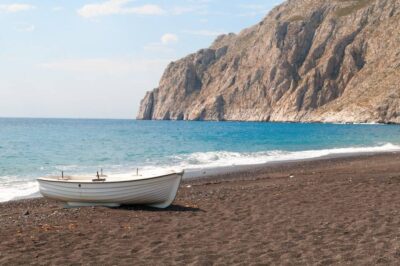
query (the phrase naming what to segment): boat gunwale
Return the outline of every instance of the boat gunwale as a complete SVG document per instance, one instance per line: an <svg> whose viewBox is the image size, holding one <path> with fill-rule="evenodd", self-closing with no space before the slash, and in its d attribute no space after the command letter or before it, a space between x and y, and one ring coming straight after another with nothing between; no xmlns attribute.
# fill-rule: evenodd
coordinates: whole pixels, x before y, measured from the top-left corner
<svg viewBox="0 0 400 266"><path fill-rule="evenodd" d="M116 183L120 183L135 182L151 180L170 176L177 175L182 177L184 173L184 171L180 172L168 174L167 174L159 176L145 178L139 179L130 180L112 181L107 181L107 179L104 181L81 180L61 180L63 179L57 180L53 180L49 178L43 177L37 178L37 180L40 184L40 181L48 182L61 183L69 184L72 183L76 183L95 184L103 184L108 183L106 184Z"/></svg>

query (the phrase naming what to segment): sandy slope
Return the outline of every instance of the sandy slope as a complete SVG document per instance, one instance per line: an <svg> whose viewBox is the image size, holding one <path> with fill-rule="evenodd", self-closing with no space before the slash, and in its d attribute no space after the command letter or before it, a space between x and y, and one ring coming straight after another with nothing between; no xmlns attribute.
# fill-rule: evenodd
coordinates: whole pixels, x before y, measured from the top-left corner
<svg viewBox="0 0 400 266"><path fill-rule="evenodd" d="M191 264L199 265L243 263L304 264L329 264L333 263L356 264L396 264L400 257L400 154L385 154L333 159L321 159L307 162L287 163L251 171L204 180L193 181L182 185L174 205L168 209L161 211L144 207L63 209L57 203L41 199L27 200L0 204L0 264L18 264L22 263L45 264Z"/></svg>

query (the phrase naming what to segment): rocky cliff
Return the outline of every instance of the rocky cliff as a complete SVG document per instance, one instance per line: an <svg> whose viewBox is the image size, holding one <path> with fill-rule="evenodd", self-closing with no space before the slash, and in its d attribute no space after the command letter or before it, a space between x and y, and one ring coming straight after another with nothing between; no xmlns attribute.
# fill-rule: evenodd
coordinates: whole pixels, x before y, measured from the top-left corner
<svg viewBox="0 0 400 266"><path fill-rule="evenodd" d="M260 23L237 34L220 35L209 48L201 50L175 62L170 63L162 77L158 88L146 94L141 104L137 119L212 120L334 122L369 122L400 123L400 0L289 0L271 11Z"/></svg>

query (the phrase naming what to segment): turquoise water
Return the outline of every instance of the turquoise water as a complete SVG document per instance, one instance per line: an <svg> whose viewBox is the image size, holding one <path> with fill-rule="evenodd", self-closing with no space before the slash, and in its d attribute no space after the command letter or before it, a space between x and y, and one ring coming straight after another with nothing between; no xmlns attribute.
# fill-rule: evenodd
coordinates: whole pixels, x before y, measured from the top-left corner
<svg viewBox="0 0 400 266"><path fill-rule="evenodd" d="M22 119L2 118L0 124L0 201L8 200L19 196L25 196L37 190L34 179L40 176L58 174L63 171L69 174L94 173L102 167L107 172L132 172L137 168L146 169L175 167L184 168L197 168L259 163L270 161L316 157L334 153L381 150L392 150L400 148L400 125L353 125L273 123L219 122L151 121L63 119Z"/></svg>

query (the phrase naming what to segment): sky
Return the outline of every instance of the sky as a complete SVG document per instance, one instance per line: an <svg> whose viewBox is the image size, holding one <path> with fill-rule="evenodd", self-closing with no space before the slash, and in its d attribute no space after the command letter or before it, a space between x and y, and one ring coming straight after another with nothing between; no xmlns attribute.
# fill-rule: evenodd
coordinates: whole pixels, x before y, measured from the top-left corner
<svg viewBox="0 0 400 266"><path fill-rule="evenodd" d="M141 100L146 92L156 87L167 64L198 50L209 46L218 35L231 32L236 33L245 28L257 23L275 6L283 0L112 0L63 0L20 0L0 0L0 117L109 118L135 118Z"/></svg>

